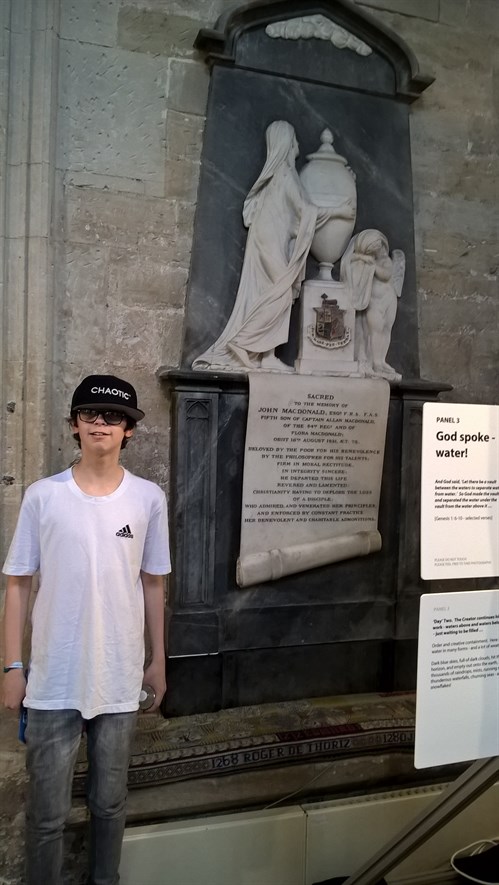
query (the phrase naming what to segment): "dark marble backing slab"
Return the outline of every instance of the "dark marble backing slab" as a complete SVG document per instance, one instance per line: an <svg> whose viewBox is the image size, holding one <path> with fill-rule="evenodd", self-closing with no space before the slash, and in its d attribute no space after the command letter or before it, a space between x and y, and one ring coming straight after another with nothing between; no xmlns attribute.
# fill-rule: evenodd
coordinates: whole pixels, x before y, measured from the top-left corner
<svg viewBox="0 0 499 885"><path fill-rule="evenodd" d="M341 642L310 646L305 645L283 648L272 648L227 652L205 657L174 658L169 661L169 686L162 711L167 717L277 701L289 701L307 697L321 697L333 694L359 693L392 690L394 680L393 657L393 644L389 641Z"/></svg>
<svg viewBox="0 0 499 885"><path fill-rule="evenodd" d="M417 382L413 387L393 389L389 409L379 517L383 546L380 553L336 563L243 590L236 586L235 575L239 545L244 445L248 399L247 378L173 370L162 375L173 385L175 470L172 492L174 550L179 549L172 578L173 610L169 647L170 688L167 703L169 715L216 709L234 705L350 691L392 690L394 686L412 688L415 676L413 655L399 650L416 636L418 601L422 588L418 575L419 510L415 500L419 486L421 416L422 400L434 398L440 386ZM212 562L212 583L207 582L206 564ZM189 450L197 455L186 459Z"/></svg>
<svg viewBox="0 0 499 885"><path fill-rule="evenodd" d="M394 69L388 60L376 51L367 56L362 56L350 50L336 48L331 42L318 39L290 40L269 37L262 28L244 33L238 41L236 56L237 65L295 78L304 81L312 80L321 83L394 96L396 90Z"/></svg>

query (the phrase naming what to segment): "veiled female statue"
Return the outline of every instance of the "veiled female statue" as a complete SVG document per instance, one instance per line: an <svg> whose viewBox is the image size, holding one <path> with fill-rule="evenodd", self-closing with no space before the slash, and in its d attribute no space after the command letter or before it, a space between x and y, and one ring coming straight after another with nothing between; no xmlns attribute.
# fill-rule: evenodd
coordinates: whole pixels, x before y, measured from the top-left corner
<svg viewBox="0 0 499 885"><path fill-rule="evenodd" d="M310 200L301 183L295 168L298 146L293 126L285 121L273 121L266 130L267 159L260 174L247 195L243 208L243 220L248 232L242 271L233 311L221 335L210 348L194 360L192 368L231 371L247 371L253 369L293 371L275 356L275 348L288 340L291 307L294 299L298 297L305 274L305 265L316 227L331 218L331 210L318 209ZM353 208L347 207L339 212L353 213Z"/></svg>

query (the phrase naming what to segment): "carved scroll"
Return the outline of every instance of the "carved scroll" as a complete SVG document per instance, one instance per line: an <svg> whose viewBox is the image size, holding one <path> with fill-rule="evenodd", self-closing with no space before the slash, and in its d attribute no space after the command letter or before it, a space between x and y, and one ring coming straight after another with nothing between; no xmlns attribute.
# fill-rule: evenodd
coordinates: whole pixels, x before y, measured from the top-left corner
<svg viewBox="0 0 499 885"><path fill-rule="evenodd" d="M381 379L359 379L307 376L290 376L250 372L250 399L245 453L240 555L237 568L237 583L243 587L352 557L376 552L382 545L377 527L379 499L389 398L389 384Z"/></svg>

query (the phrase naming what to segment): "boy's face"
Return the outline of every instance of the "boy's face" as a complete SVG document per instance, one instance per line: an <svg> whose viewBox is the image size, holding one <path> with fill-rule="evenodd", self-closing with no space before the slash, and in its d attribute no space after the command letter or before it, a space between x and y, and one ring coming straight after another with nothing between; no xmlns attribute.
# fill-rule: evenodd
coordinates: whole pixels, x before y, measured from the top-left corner
<svg viewBox="0 0 499 885"><path fill-rule="evenodd" d="M84 421L78 411L73 418L72 426L73 432L79 434L82 451L86 451L104 454L121 449L121 445L124 438L130 438L133 434L133 429L126 429L126 417L123 413L122 420L119 424L108 424L101 413L98 413L94 421ZM112 412L119 411L113 408ZM107 409L103 411L111 411Z"/></svg>

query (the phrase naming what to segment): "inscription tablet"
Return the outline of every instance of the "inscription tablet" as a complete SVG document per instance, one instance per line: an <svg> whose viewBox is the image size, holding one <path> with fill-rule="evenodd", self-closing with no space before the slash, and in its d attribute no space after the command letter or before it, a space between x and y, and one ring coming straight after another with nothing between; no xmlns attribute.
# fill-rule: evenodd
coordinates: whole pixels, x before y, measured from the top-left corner
<svg viewBox="0 0 499 885"><path fill-rule="evenodd" d="M385 380L306 376L288 376L269 373L250 373L250 396L244 467L240 557L238 563L238 584L245 586L380 549L381 539L377 529L379 500L389 399L389 384Z"/></svg>

